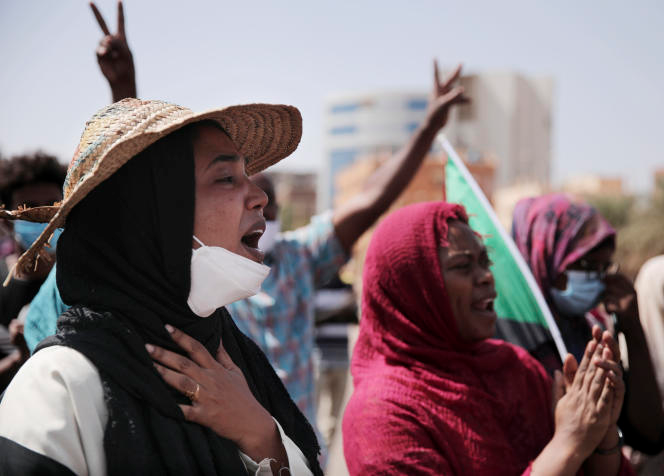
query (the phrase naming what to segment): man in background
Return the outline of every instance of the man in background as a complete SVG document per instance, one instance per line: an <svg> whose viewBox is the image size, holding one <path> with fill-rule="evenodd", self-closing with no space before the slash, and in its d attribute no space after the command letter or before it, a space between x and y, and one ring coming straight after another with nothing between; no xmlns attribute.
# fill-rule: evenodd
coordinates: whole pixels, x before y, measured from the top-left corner
<svg viewBox="0 0 664 476"><path fill-rule="evenodd" d="M57 237L53 238L49 252L38 260L35 268L30 273L12 277L6 287L0 287L0 392L4 389L20 366L29 355L22 334L22 323L17 319L26 306L31 302L49 273L55 260L54 254ZM0 201L5 209L14 210L21 206L32 207L51 205L62 199L62 187L67 169L54 157L41 152L30 155L25 155L0 160ZM18 258L39 236L46 225L17 219L14 223L6 221L2 224L6 234L2 239L0 262L0 281L4 281L10 270Z"/></svg>

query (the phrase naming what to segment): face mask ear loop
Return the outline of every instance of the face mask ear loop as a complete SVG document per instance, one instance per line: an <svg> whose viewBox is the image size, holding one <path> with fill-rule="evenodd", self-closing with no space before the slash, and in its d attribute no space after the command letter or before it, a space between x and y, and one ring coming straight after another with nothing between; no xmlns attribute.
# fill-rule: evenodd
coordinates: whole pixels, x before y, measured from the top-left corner
<svg viewBox="0 0 664 476"><path fill-rule="evenodd" d="M207 246L205 244L194 235L192 235L193 239L197 242L203 247Z"/></svg>

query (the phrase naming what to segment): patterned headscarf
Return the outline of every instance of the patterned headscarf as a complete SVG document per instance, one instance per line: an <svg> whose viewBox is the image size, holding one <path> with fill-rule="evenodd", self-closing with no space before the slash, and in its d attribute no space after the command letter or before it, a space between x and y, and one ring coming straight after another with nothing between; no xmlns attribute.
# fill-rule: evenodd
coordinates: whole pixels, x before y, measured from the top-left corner
<svg viewBox="0 0 664 476"><path fill-rule="evenodd" d="M549 289L561 273L570 265L607 239L615 244L615 231L607 221L589 204L573 202L568 196L561 194L550 194L524 199L518 202L514 211L512 233L515 242L530 267L537 282L546 298L550 300Z"/></svg>

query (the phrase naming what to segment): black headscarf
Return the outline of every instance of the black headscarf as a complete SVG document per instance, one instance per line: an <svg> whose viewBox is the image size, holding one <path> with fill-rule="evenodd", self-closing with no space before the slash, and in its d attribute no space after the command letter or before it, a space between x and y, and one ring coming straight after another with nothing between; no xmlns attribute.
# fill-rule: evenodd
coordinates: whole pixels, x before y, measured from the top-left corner
<svg viewBox="0 0 664 476"><path fill-rule="evenodd" d="M261 350L236 327L227 311L223 307L207 318L197 317L188 307L195 193L193 148L192 143L196 126L188 126L162 139L132 159L72 209L57 248L57 283L64 302L74 306L59 318L57 334L43 342L39 348L55 345L69 346L84 354L99 370L109 415L103 439L109 474L157 474L190 475L246 474L235 444L204 427L185 421L177 404L189 402L161 379L144 347L147 342L183 354L163 326L168 322L202 343L215 356L220 340L232 359L242 370L254 396L278 420L285 432L304 453L314 474L322 474L317 461L318 444L312 428L293 402Z"/></svg>

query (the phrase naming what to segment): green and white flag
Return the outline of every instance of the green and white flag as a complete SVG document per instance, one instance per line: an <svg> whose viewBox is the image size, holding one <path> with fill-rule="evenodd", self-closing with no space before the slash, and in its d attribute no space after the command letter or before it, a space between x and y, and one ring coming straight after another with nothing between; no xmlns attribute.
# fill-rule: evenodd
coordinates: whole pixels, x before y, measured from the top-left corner
<svg viewBox="0 0 664 476"><path fill-rule="evenodd" d="M494 276L497 298L494 304L494 309L499 317L498 328L499 336L529 350L552 339L563 362L567 352L559 330L543 296L527 264L512 239L501 225L490 203L450 143L443 135L438 135L438 141L447 155L448 159L445 166L445 194L447 202L462 204L466 209L472 229L482 235L493 263L491 268Z"/></svg>

